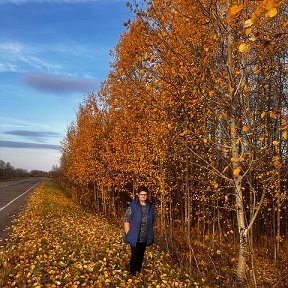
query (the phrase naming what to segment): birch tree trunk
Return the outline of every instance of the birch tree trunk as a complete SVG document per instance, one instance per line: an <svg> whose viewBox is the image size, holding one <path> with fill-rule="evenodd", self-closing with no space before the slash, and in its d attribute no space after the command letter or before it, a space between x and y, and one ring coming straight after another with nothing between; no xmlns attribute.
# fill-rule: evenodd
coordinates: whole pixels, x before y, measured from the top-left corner
<svg viewBox="0 0 288 288"><path fill-rule="evenodd" d="M244 287L246 282L246 275L245 271L246 269L247 247L247 231L245 223L245 217L243 201L242 184L241 182L242 178L239 173L234 173L233 179L235 184L234 191L236 206L237 221L239 236L239 252L238 256L237 277L237 287ZM231 131L231 148L232 146L231 154L234 159L239 159L239 155L237 141L236 136L234 132L236 127L234 118L230 119ZM233 172L240 168L239 160L234 161L232 166L233 168Z"/></svg>
<svg viewBox="0 0 288 288"><path fill-rule="evenodd" d="M237 138L236 111L237 106L234 93L235 84L235 80L233 77L234 66L233 62L232 49L232 30L230 24L227 27L228 34L227 41L227 67L228 73L229 89L228 93L231 105L230 112L229 123L230 127L231 155L235 160L232 164L233 173L234 191L235 201L236 207L237 223L239 235L239 247L238 262L236 276L237 287L246 287L246 275L245 271L246 269L247 247L247 231L245 225L245 217L243 201L242 184L242 178L240 174L241 169L239 159L239 141ZM231 0L226 0L227 8L231 5Z"/></svg>

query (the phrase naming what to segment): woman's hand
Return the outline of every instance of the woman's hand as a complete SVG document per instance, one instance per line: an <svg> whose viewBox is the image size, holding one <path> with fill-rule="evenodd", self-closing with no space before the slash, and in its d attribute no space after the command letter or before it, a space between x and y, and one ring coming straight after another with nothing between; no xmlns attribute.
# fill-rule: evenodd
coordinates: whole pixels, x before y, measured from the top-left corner
<svg viewBox="0 0 288 288"><path fill-rule="evenodd" d="M130 229L130 223L126 222L124 222L124 231L126 235L129 231Z"/></svg>

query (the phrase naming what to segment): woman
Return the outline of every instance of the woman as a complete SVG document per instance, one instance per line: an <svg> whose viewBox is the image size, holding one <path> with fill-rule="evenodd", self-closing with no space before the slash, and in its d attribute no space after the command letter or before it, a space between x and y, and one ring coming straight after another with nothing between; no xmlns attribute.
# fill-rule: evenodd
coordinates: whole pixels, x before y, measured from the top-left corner
<svg viewBox="0 0 288 288"><path fill-rule="evenodd" d="M124 227L125 235L124 242L131 245L130 271L131 275L135 276L137 272L140 273L141 271L145 250L147 246L153 244L154 238L154 233L153 228L155 220L155 205L147 199L148 195L148 189L144 186L140 186L138 190L138 194L132 201L125 214L124 219Z"/></svg>

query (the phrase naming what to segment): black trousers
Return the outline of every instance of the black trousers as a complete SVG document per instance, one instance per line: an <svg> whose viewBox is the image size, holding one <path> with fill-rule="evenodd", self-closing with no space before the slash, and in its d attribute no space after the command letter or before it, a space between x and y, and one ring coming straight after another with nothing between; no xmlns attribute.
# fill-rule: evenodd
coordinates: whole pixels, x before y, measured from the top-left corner
<svg viewBox="0 0 288 288"><path fill-rule="evenodd" d="M144 254L147 246L147 242L137 242L136 248L135 246L130 245L131 249L130 268L130 272L132 275L136 275L136 272L140 272L141 270L144 257Z"/></svg>

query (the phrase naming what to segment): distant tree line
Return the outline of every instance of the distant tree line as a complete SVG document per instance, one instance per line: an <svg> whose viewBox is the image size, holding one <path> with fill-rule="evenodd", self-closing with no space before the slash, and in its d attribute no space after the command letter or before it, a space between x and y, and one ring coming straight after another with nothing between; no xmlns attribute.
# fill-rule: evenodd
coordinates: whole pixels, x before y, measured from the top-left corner
<svg viewBox="0 0 288 288"><path fill-rule="evenodd" d="M16 168L13 166L12 166L10 162L6 162L0 159L0 179L10 179L24 177L47 177L51 176L53 170L49 172L38 170L33 170L29 171L25 169L20 168ZM53 169L56 170L55 169L57 170L57 168Z"/></svg>

